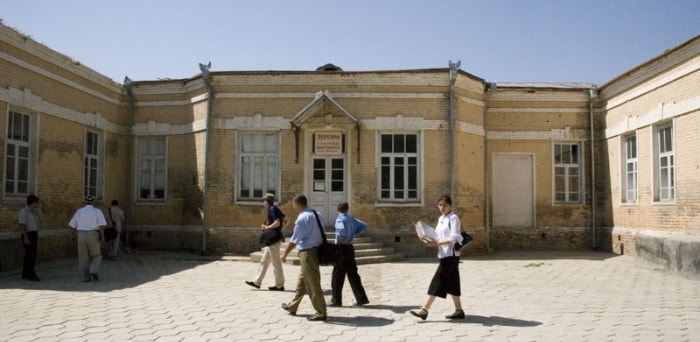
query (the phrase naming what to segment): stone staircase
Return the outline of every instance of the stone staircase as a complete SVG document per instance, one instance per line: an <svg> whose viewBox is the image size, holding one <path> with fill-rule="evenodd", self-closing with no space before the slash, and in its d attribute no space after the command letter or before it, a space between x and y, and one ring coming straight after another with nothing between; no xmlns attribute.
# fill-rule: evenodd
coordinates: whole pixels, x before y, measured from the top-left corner
<svg viewBox="0 0 700 342"><path fill-rule="evenodd" d="M371 237L356 237L353 241L355 252L356 261L358 265L398 261L404 258L403 254L398 253L391 247L384 247L382 242L374 242ZM287 257L286 264L299 265L298 251L295 248ZM262 256L262 251L257 251L250 254L250 258L251 262L259 262ZM327 233L327 239L329 243L335 243L334 234ZM287 242L289 238L285 238L285 240L280 247L282 252L285 250L288 244Z"/></svg>

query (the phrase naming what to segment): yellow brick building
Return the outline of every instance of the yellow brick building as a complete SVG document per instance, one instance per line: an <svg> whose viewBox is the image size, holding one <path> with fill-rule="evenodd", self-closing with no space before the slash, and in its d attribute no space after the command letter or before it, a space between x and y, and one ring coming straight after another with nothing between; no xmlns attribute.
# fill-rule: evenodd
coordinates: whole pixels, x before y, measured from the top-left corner
<svg viewBox="0 0 700 342"><path fill-rule="evenodd" d="M1 269L17 267L21 254L15 216L29 193L42 198L41 259L75 254L65 225L88 192L98 197L97 206L106 207L111 199L118 199L126 211L131 242L140 248L183 249L214 253L245 254L258 249L257 233L264 216L260 198L269 191L279 198L280 208L293 218L292 197L303 193L331 226L338 202L349 201L352 213L370 223L370 236L410 257L433 253L419 245L412 227L419 218L433 223L437 216L436 201L441 194L450 194L466 229L477 237L470 253L509 249L599 249L622 253L635 253L644 233L698 236L698 196L691 191L699 184L697 146L699 95L700 38L695 38L604 84L520 83L495 84L461 70L456 62L445 68L413 70L348 72L330 64L311 71L217 72L201 64L196 75L188 79L116 82L8 27L0 25L0 106L4 107L2 219L0 229ZM622 156L635 136L635 160ZM636 175L624 172L631 162L636 162ZM654 147L670 138L673 146Z"/></svg>

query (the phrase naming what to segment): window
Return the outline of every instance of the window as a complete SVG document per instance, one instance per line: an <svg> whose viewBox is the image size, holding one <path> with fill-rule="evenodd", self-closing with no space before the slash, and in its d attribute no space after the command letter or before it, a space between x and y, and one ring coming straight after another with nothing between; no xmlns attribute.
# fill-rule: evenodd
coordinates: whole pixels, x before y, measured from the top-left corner
<svg viewBox="0 0 700 342"><path fill-rule="evenodd" d="M622 187L622 192L621 197L622 203L628 203L632 204L637 203L638 191L638 173L637 150L637 140L636 133L625 137L623 137L622 162L623 166L621 183Z"/></svg>
<svg viewBox="0 0 700 342"><path fill-rule="evenodd" d="M675 167L673 139L673 124L668 124L655 127L654 132L654 201L659 202L670 202L675 200L675 184L674 175Z"/></svg>
<svg viewBox="0 0 700 342"><path fill-rule="evenodd" d="M86 131L85 141L84 172L84 196L91 195L98 199L102 199L103 171L103 138L99 133L92 131Z"/></svg>
<svg viewBox="0 0 700 342"><path fill-rule="evenodd" d="M581 203L582 198L581 189L581 171L580 144L576 143L556 143L554 146L554 197L555 203Z"/></svg>
<svg viewBox="0 0 700 342"><path fill-rule="evenodd" d="M240 161L239 166L239 186L238 199L245 201L254 201L258 202L266 192L278 196L279 192L279 162L280 158L279 145L279 135L275 132L268 133L242 133L239 137L240 141L239 148Z"/></svg>
<svg viewBox="0 0 700 342"><path fill-rule="evenodd" d="M139 140L139 159L138 163L139 171L139 185L138 200L143 201L164 202L166 193L166 137L141 137Z"/></svg>
<svg viewBox="0 0 700 342"><path fill-rule="evenodd" d="M419 175L418 134L380 134L380 192L379 196L381 201L402 202L419 202Z"/></svg>
<svg viewBox="0 0 700 342"><path fill-rule="evenodd" d="M33 116L15 111L9 111L7 118L6 147L5 162L5 195L14 196L25 196L34 192L34 181L36 156L34 152L36 122Z"/></svg>

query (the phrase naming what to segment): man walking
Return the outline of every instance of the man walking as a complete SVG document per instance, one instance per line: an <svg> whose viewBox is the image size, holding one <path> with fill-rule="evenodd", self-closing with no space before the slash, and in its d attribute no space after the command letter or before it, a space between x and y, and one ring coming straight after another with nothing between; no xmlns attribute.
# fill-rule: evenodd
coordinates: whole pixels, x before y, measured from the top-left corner
<svg viewBox="0 0 700 342"><path fill-rule="evenodd" d="M99 281L99 270L101 263L101 244L105 243L104 232L106 221L102 211L93 206L94 198L91 194L85 197L85 206L77 210L68 225L74 229L70 232L74 240L77 233L77 243L79 263L79 268L83 282L95 281Z"/></svg>
<svg viewBox="0 0 700 342"><path fill-rule="evenodd" d="M335 236L336 244L340 245L341 256L339 260L333 268L332 275L332 294L330 306L338 307L342 306L342 293L346 274L355 298L354 306L361 306L369 303L367 296L359 275L355 257L353 242L354 237L363 233L367 227L366 223L348 214L349 205L346 201L338 205L337 209L339 214L335 223Z"/></svg>
<svg viewBox="0 0 700 342"><path fill-rule="evenodd" d="M316 313L307 319L313 321L325 321L327 318L326 305L321 288L318 249L322 242L321 226L320 228L317 223L318 219L317 213L307 207L307 198L303 195L297 195L293 201L293 207L299 214L296 220L293 233L290 241L281 258L284 263L289 253L296 247L298 251L300 262L300 271L296 288L295 295L289 303L283 303L282 308L292 315L296 315L298 307L305 294L308 293L312 304Z"/></svg>
<svg viewBox="0 0 700 342"><path fill-rule="evenodd" d="M29 195L26 200L26 206L19 211L18 218L18 222L21 233L22 241L25 253L24 258L23 269L21 278L33 281L40 281L39 277L35 274L35 266L38 248L38 231L39 227L38 222L41 215L41 210L39 207L39 198L34 195Z"/></svg>
<svg viewBox="0 0 700 342"><path fill-rule="evenodd" d="M111 244L108 248L108 256L110 260L114 260L117 256L119 251L120 239L121 234L122 236L122 227L125 220L125 215L121 208L119 208L119 202L116 198L111 201L111 207L107 209L109 217L113 227L117 230L117 236L109 243Z"/></svg>

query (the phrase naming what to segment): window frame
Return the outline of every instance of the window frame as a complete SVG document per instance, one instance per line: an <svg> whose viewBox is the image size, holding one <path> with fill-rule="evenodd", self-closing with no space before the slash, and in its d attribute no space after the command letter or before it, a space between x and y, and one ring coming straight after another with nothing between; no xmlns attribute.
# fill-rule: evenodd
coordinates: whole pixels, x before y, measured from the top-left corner
<svg viewBox="0 0 700 342"><path fill-rule="evenodd" d="M103 199L104 187L104 132L92 129L86 129L85 132L84 144L83 183L83 196L91 195L100 200ZM89 136L94 136L96 146L89 146ZM94 184L88 184L90 178L94 172ZM94 165L91 167L88 166L88 161L94 161ZM94 193L89 190L94 187Z"/></svg>
<svg viewBox="0 0 700 342"><path fill-rule="evenodd" d="M379 203L396 204L417 204L422 203L422 189L423 183L422 164L423 160L422 155L422 147L423 139L420 131L379 131L377 135L377 198ZM384 136L391 138L393 150L396 137L400 136L404 137L404 151L384 151ZM406 149L406 139L409 135L415 138L415 152L408 152ZM404 179L396 179L396 169L402 166L396 164L397 158L402 158L404 168L403 172ZM403 185L402 189L397 189L397 181L403 181ZM385 179L385 167L389 167L389 176ZM405 197L400 197L396 196L399 191L404 193ZM390 183L388 188L384 188L386 180ZM415 174L414 179L411 179L411 172ZM388 164L385 164L385 158L388 158ZM412 158L416 161L411 163ZM413 181L413 187L410 186ZM413 192L415 195L411 196Z"/></svg>
<svg viewBox="0 0 700 342"><path fill-rule="evenodd" d="M653 203L658 204L674 204L676 199L676 191L675 187L676 177L675 173L676 169L675 145L675 126L673 121L669 121L654 125L652 130L653 154L652 162L653 188ZM664 172L666 175L666 179L668 186L662 186ZM661 136L664 132L668 132L670 136L662 138ZM664 143L664 151L662 151L662 143ZM666 166L662 165L664 160L666 161ZM670 142L670 146L665 145Z"/></svg>
<svg viewBox="0 0 700 342"><path fill-rule="evenodd" d="M639 187L639 150L637 134L636 132L632 132L632 133L621 136L621 150L620 159L621 163L620 190L620 199L622 204L631 205L638 205ZM630 177L633 178L634 184L630 186ZM630 156L631 152L633 152L634 156ZM634 146L629 146L632 142Z"/></svg>
<svg viewBox="0 0 700 342"><path fill-rule="evenodd" d="M583 143L580 141L556 141L552 143L552 200L554 205L579 205L584 203L584 156ZM578 150L576 163L557 163L557 146L564 146L562 145L576 146ZM565 200L557 200L557 194L563 192L557 189L558 184L557 179L557 168L564 168L564 192ZM578 182L577 180L578 191L576 192L570 190L571 180L571 170L577 170ZM578 193L578 199L574 200L570 200L573 193Z"/></svg>
<svg viewBox="0 0 700 342"><path fill-rule="evenodd" d="M136 201L139 203L164 203L167 201L168 189L168 136L140 136L138 139L137 161L136 178L137 180L135 190ZM162 142L163 155L143 155L144 143L155 143L159 141ZM142 197L142 184L144 175L143 168L146 161L151 162L147 172L149 187L149 197ZM161 161L163 170L162 173L163 182L162 197L157 197L157 182L157 176L159 172L157 169L159 160ZM157 146L147 146L154 149Z"/></svg>
<svg viewBox="0 0 700 342"><path fill-rule="evenodd" d="M38 114L27 110L11 108L9 105L6 110L5 131L5 150L3 174L3 196L9 198L23 198L36 192L37 159L38 129ZM11 156L7 153L11 145L17 148L25 147L27 151L26 164L26 191L22 191L18 189L18 176L21 172L17 168L19 163L10 161ZM10 125L14 120L13 115L21 115L24 123L26 117L26 141L23 139L18 140L13 138L10 131ZM11 165L16 165L12 172L14 174L12 182L14 183L12 191L8 191L8 167ZM16 159L20 158L19 154L15 153Z"/></svg>
<svg viewBox="0 0 700 342"><path fill-rule="evenodd" d="M262 197L268 193L274 194L277 200L281 201L281 162L282 154L281 135L279 131L242 131L237 133L237 142L234 148L236 167L236 188L235 201L243 203L252 203L259 204ZM257 142L263 145L256 148L256 139L263 139ZM256 175L260 175L260 179L255 179Z"/></svg>

